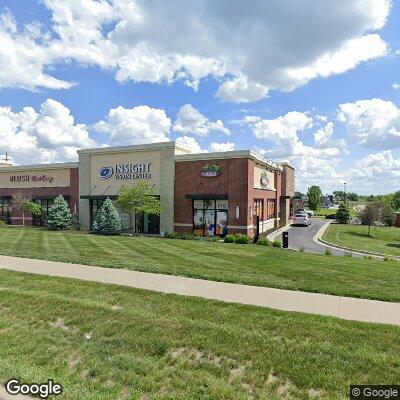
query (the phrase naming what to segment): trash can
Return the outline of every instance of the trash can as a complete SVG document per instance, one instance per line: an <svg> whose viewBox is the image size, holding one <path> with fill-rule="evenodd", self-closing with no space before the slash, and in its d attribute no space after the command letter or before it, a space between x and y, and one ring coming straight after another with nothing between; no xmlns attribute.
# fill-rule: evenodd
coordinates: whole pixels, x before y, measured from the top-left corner
<svg viewBox="0 0 400 400"><path fill-rule="evenodd" d="M289 246L289 236L288 231L286 231L282 233L282 236L283 248L288 248Z"/></svg>

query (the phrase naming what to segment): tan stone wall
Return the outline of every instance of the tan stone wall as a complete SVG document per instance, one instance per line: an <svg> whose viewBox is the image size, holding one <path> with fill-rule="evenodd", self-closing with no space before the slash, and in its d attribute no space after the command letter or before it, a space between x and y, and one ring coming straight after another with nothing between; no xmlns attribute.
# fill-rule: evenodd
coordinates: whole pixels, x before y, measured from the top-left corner
<svg viewBox="0 0 400 400"><path fill-rule="evenodd" d="M0 188L13 189L41 188L50 187L70 187L70 168L60 169L43 169L31 169L12 171L0 171Z"/></svg>
<svg viewBox="0 0 400 400"><path fill-rule="evenodd" d="M126 185L136 185L141 179L117 179L117 175L115 169L115 165L126 164L150 164L149 168L149 172L151 175L151 179L142 179L148 182L150 186L152 186L156 194L160 194L161 159L161 150L153 150L151 151L143 151L112 153L106 153L90 155L90 177L91 195L101 195L105 192L105 195L116 195L121 186ZM109 179L101 179L98 175L100 169L105 166L108 166L114 168L114 173Z"/></svg>

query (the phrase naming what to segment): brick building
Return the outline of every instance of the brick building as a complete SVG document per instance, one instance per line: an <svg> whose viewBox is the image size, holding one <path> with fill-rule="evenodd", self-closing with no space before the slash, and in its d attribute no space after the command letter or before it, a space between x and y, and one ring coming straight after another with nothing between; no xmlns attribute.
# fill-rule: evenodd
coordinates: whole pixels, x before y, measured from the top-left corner
<svg viewBox="0 0 400 400"><path fill-rule="evenodd" d="M176 231L194 232L199 235L223 235L227 233L243 233L251 236L269 231L287 224L291 213L290 206L294 191L294 170L289 164L279 164L264 158L250 150L192 154L188 149L171 142L140 145L79 150L79 163L68 163L45 165L21 166L0 165L0 218L8 223L21 224L21 213L13 205L12 198L21 192L42 205L44 218L36 219L30 215L27 222L36 225L41 225L55 197L61 193L70 204L71 212L79 215L80 223L89 229L100 206L107 197L115 199L122 185L134 184L140 180L146 180L154 190L155 195L160 196L163 212L161 216L147 215L128 215L121 213L124 227L127 231L136 228L143 233L155 234Z"/></svg>

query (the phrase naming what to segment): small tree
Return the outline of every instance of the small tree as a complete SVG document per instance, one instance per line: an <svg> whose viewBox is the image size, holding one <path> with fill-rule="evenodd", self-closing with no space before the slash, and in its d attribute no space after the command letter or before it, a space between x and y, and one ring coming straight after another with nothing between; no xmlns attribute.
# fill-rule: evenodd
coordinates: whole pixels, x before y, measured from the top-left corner
<svg viewBox="0 0 400 400"><path fill-rule="evenodd" d="M341 203L336 214L336 219L338 223L343 224L347 224L349 220L350 216L350 214L349 209L345 203Z"/></svg>
<svg viewBox="0 0 400 400"><path fill-rule="evenodd" d="M47 228L51 230L61 230L68 229L71 225L72 216L68 205L62 195L59 195L54 201L53 205L50 209L48 214L47 223Z"/></svg>
<svg viewBox="0 0 400 400"><path fill-rule="evenodd" d="M394 210L395 211L396 211L400 210L400 191L398 191L394 193L392 198L391 201L391 205Z"/></svg>
<svg viewBox="0 0 400 400"><path fill-rule="evenodd" d="M379 218L379 207L377 203L373 202L369 203L363 208L359 214L361 221L362 224L368 226L368 236L370 236L370 228Z"/></svg>
<svg viewBox="0 0 400 400"><path fill-rule="evenodd" d="M321 200L322 194L321 190L319 186L314 185L309 188L307 193L308 199L308 206L311 210L315 211L318 210L321 204Z"/></svg>
<svg viewBox="0 0 400 400"><path fill-rule="evenodd" d="M146 181L141 181L135 186L127 186L125 185L120 188L116 201L116 205L124 211L128 213L132 213L137 214L142 213L160 215L162 211L161 206L160 198L156 195ZM135 221L135 231L137 230Z"/></svg>
<svg viewBox="0 0 400 400"><path fill-rule="evenodd" d="M395 212L392 207L390 203L386 202L382 202L380 206L380 219L381 223L389 227L393 226L395 221Z"/></svg>
<svg viewBox="0 0 400 400"><path fill-rule="evenodd" d="M93 230L97 233L103 235L114 235L122 233L122 225L120 216L112 201L108 198L107 198L100 209L97 213L93 225Z"/></svg>
<svg viewBox="0 0 400 400"><path fill-rule="evenodd" d="M13 208L20 210L22 213L22 226L25 226L25 218L26 214L30 214L34 215L39 216L42 214L42 210L39 204L36 203L32 201L30 197L20 192L13 197L13 199L12 203Z"/></svg>

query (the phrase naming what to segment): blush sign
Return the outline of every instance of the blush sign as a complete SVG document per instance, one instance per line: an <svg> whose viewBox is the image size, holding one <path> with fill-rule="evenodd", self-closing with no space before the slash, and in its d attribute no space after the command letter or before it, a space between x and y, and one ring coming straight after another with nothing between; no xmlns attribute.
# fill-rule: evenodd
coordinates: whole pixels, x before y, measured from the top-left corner
<svg viewBox="0 0 400 400"><path fill-rule="evenodd" d="M39 182L50 183L50 184L54 181L54 177L43 174L44 175L20 175L10 176L10 182L14 183L29 182Z"/></svg>

